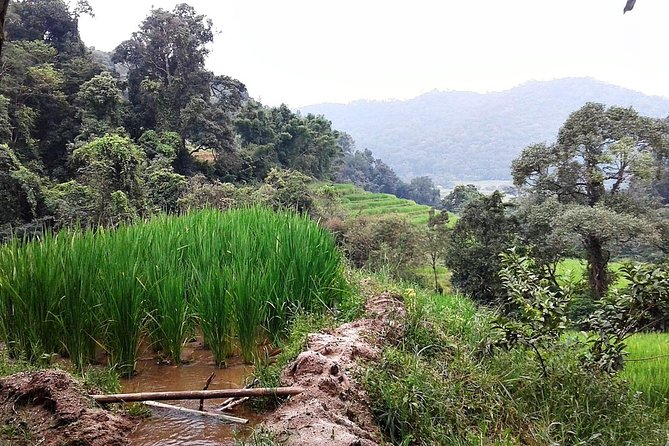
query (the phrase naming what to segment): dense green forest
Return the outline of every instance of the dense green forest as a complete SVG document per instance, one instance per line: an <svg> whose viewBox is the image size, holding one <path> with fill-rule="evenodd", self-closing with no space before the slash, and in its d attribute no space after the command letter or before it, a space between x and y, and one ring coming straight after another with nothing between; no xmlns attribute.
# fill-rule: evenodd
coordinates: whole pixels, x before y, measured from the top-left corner
<svg viewBox="0 0 669 446"><path fill-rule="evenodd" d="M212 22L186 4L177 5L173 11L154 9L135 32L110 55L87 49L78 32L78 16L91 12L84 1L71 10L63 0L27 0L12 2L8 10L0 90L0 205L3 209L0 225L6 229L32 229L47 226L110 224L145 217L159 211L171 212L204 205L200 192L216 184L261 185L271 172L281 176L300 171L302 182L343 177L373 190L395 193L430 204L436 204L439 196L430 179L422 178L405 185L390 168L368 156L350 152L353 144L348 136L333 129L329 121L319 116L297 114L285 106L267 107L249 97L243 82L207 71L205 63L214 34ZM277 181L263 189L269 202L283 182Z"/></svg>
<svg viewBox="0 0 669 446"><path fill-rule="evenodd" d="M506 91L485 93L449 91L443 92L433 91L408 101L358 101L348 104L321 104L301 108L303 112L322 114L333 122L336 127L352 135L360 147L369 149L390 164L402 178L427 175L440 185L448 188L451 182L510 179L511 162L519 155L522 148L536 142L553 142L560 126L573 111L590 101L626 107L632 106L644 115L663 118L669 116L669 99L649 96L589 78L573 78L550 81L530 82Z"/></svg>

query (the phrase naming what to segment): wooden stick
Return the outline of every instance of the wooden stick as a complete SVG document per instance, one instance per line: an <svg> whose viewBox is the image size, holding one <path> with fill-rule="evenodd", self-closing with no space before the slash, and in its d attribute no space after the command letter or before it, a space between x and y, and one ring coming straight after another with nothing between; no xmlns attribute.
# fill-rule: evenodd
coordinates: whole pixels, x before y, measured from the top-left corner
<svg viewBox="0 0 669 446"><path fill-rule="evenodd" d="M220 406L224 407L228 405L238 399L238 397L230 397L223 401L222 405ZM247 389L252 388L260 381L256 378L250 383L244 386L244 389Z"/></svg>
<svg viewBox="0 0 669 446"><path fill-rule="evenodd" d="M227 415L221 414L216 414L208 412L194 410L172 405L161 403L154 401L144 401L143 404L152 407L167 409L178 411L184 413L197 415L210 417L218 419L222 421L231 423L244 424L248 423L247 419L235 417Z"/></svg>
<svg viewBox="0 0 669 446"><path fill-rule="evenodd" d="M215 376L215 374L213 371L207 380L203 390L208 390L208 388ZM200 401L199 406L199 410L202 411L204 410L204 398L201 398Z"/></svg>
<svg viewBox="0 0 669 446"><path fill-rule="evenodd" d="M279 388L262 388L240 389L232 389L189 391L149 392L122 394L98 395L90 395L92 399L101 404L125 402L138 402L150 400L159 401L170 400L227 398L230 397L254 397L277 396L287 396L296 395L302 393L305 389L294 387L281 387Z"/></svg>
<svg viewBox="0 0 669 446"><path fill-rule="evenodd" d="M231 409L243 403L248 400L249 400L249 397L242 397L244 398L234 399L226 404L225 404L218 409L220 411L226 411Z"/></svg>

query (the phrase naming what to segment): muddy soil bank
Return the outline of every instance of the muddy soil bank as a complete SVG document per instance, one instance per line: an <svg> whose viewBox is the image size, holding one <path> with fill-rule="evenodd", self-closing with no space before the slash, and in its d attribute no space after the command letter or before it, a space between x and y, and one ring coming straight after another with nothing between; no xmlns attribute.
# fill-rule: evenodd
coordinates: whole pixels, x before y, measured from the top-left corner
<svg viewBox="0 0 669 446"><path fill-rule="evenodd" d="M272 432L281 443L290 446L324 445L341 446L376 446L381 444L381 434L374 420L368 396L356 381L355 377L361 362L378 360L381 344L399 338L402 334L401 322L404 316L404 306L400 297L386 293L370 300L366 306L366 318L343 325L327 333L315 333L308 336L307 349L282 371L282 385L303 387L307 391L292 398L268 417L261 427Z"/></svg>
<svg viewBox="0 0 669 446"><path fill-rule="evenodd" d="M20 373L0 380L0 444L10 444L20 446L37 444L44 446L128 446L128 434L134 427L133 423L122 417L98 408L69 374L58 370L46 370L32 373Z"/></svg>

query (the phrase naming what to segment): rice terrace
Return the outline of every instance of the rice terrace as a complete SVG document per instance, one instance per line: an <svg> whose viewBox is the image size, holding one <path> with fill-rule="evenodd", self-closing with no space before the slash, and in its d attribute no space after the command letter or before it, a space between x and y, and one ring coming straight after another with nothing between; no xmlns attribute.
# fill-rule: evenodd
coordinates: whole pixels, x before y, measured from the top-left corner
<svg viewBox="0 0 669 446"><path fill-rule="evenodd" d="M1 0L0 5L0 446L668 446L669 436L669 76L662 58L669 4L645 1L496 2L341 2L193 1ZM564 33L564 22L578 26L579 33Z"/></svg>

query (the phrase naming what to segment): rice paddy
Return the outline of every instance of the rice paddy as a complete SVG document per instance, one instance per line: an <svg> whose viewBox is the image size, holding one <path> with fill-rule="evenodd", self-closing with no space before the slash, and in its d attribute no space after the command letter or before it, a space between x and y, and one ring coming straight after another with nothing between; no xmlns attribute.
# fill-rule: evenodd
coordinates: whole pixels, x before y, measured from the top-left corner
<svg viewBox="0 0 669 446"><path fill-rule="evenodd" d="M109 229L64 231L57 234L46 233L39 241L14 240L0 249L0 336L12 356L35 361L54 352L68 357L80 368L93 361L100 348L106 352L110 364L126 375L133 373L140 343L147 340L173 363L181 362L181 348L187 340L200 333L220 366L237 349L249 363L257 357L259 344L274 341L284 335L291 320L301 312L322 312L335 308L347 292L342 260L331 235L306 217L258 208L221 212L209 210L176 217L160 216L141 224Z"/></svg>
<svg viewBox="0 0 669 446"><path fill-rule="evenodd" d="M349 216L353 217L358 216L366 216L387 215L391 214L404 216L412 223L423 226L427 224L430 210L430 206L418 204L410 200L398 198L391 194L367 192L351 184L333 184L332 187L338 192L342 206ZM456 220L455 216L451 214L450 225L454 225Z"/></svg>

